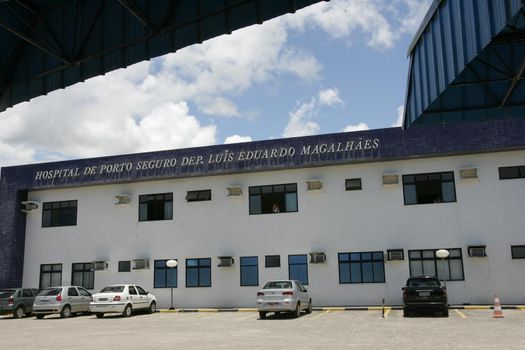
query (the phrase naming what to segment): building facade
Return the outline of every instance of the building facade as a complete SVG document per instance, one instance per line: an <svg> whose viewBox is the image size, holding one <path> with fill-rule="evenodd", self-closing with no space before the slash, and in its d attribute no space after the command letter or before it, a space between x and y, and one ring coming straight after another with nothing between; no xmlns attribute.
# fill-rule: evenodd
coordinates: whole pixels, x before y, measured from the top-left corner
<svg viewBox="0 0 525 350"><path fill-rule="evenodd" d="M525 243L522 199L525 195L525 120L504 120L484 123L420 127L407 129L395 128L88 159L3 168L0 197L0 230L4 244L0 273L1 286L45 287L62 284L79 284L96 291L108 284L128 282L142 285L157 296L160 308L170 306L170 287L174 287L175 307L253 307L257 290L270 279L299 279L311 289L315 305L378 305L384 297L387 304L400 304L403 284L410 275L435 274L447 281L450 303L490 303L497 292L504 303L525 303ZM435 251L444 248L451 254L445 259L436 258ZM168 259L176 259L179 265L172 270L165 266Z"/></svg>

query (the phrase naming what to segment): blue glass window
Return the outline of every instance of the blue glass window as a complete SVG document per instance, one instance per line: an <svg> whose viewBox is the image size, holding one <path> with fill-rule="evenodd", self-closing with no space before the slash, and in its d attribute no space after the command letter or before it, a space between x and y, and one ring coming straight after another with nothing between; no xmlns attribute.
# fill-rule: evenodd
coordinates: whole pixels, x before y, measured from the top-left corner
<svg viewBox="0 0 525 350"><path fill-rule="evenodd" d="M240 267L241 271L240 272L241 286L259 286L258 275L258 256L252 257L240 257Z"/></svg>
<svg viewBox="0 0 525 350"><path fill-rule="evenodd" d="M186 287L211 287L211 258L201 258L199 259L186 259Z"/></svg>
<svg viewBox="0 0 525 350"><path fill-rule="evenodd" d="M177 271L178 273L177 267L171 268L167 267L166 263L169 259L163 260L155 260L154 265L154 288L172 288L170 287L177 288Z"/></svg>
<svg viewBox="0 0 525 350"><path fill-rule="evenodd" d="M307 255L306 254L302 255L289 255L288 259L289 267L289 280L297 280L304 285L308 285L308 274L307 259Z"/></svg>
<svg viewBox="0 0 525 350"><path fill-rule="evenodd" d="M358 253L339 253L338 257L339 261L339 281L341 284L354 283L385 283L384 262L383 252L360 252Z"/></svg>

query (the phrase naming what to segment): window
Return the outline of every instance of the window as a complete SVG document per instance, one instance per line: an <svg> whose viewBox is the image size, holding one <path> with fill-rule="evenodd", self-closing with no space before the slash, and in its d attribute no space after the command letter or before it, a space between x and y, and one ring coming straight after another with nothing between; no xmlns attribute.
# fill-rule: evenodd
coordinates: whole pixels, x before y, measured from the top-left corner
<svg viewBox="0 0 525 350"><path fill-rule="evenodd" d="M511 246L511 249L512 259L525 259L525 245L519 245L515 246Z"/></svg>
<svg viewBox="0 0 525 350"><path fill-rule="evenodd" d="M456 202L454 178L453 172L444 172L440 173L419 174L411 175L403 175L403 185L405 205L450 202Z"/></svg>
<svg viewBox="0 0 525 350"><path fill-rule="evenodd" d="M384 260L383 251L376 251L374 252L360 252L340 253L338 254L339 266L339 283L343 284L360 283L385 283Z"/></svg>
<svg viewBox="0 0 525 350"><path fill-rule="evenodd" d="M129 261L119 261L118 266L118 272L130 272L131 270L131 262Z"/></svg>
<svg viewBox="0 0 525 350"><path fill-rule="evenodd" d="M170 287L177 288L177 271L178 273L177 267L171 268L167 267L166 263L169 259L163 260L154 260L154 288L172 288Z"/></svg>
<svg viewBox="0 0 525 350"><path fill-rule="evenodd" d="M525 166L514 166L510 167L499 167L499 177L501 180L506 179L510 179L525 178Z"/></svg>
<svg viewBox="0 0 525 350"><path fill-rule="evenodd" d="M162 194L139 195L139 221L172 220L173 210L173 197L172 193Z"/></svg>
<svg viewBox="0 0 525 350"><path fill-rule="evenodd" d="M94 289L94 263L72 263L72 285L81 286L87 289Z"/></svg>
<svg viewBox="0 0 525 350"><path fill-rule="evenodd" d="M73 200L69 201L49 202L43 203L42 222L42 227L74 226L77 224L77 200Z"/></svg>
<svg viewBox="0 0 525 350"><path fill-rule="evenodd" d="M251 215L258 214L265 214L289 212L298 212L297 193L297 184L283 184L281 185L274 185L251 187L249 189L249 199L250 213Z"/></svg>
<svg viewBox="0 0 525 350"><path fill-rule="evenodd" d="M211 199L211 190L200 190L196 191L188 191L186 197L187 202L206 201L212 200Z"/></svg>
<svg viewBox="0 0 525 350"><path fill-rule="evenodd" d="M280 267L280 255L267 255L269 256L265 256L265 267L268 268L276 267Z"/></svg>
<svg viewBox="0 0 525 350"><path fill-rule="evenodd" d="M67 295L70 296L79 296L77 289L74 287L69 287L68 290Z"/></svg>
<svg viewBox="0 0 525 350"><path fill-rule="evenodd" d="M362 189L362 185L361 178L354 178L352 179L346 179L345 182L345 186L347 191L360 190Z"/></svg>
<svg viewBox="0 0 525 350"><path fill-rule="evenodd" d="M289 273L289 280L296 280L300 281L303 285L308 285L308 276L307 259L307 255L306 254L302 255L288 255Z"/></svg>
<svg viewBox="0 0 525 350"><path fill-rule="evenodd" d="M43 289L56 286L60 286L62 283L62 264L44 264L40 266L40 278L39 289Z"/></svg>
<svg viewBox="0 0 525 350"><path fill-rule="evenodd" d="M79 295L82 296L91 296L91 293L90 293L86 290L83 288L79 288L81 287L77 288L78 290Z"/></svg>
<svg viewBox="0 0 525 350"><path fill-rule="evenodd" d="M128 290L130 295L138 295L138 294L134 286L128 286Z"/></svg>
<svg viewBox="0 0 525 350"><path fill-rule="evenodd" d="M257 255L252 257L240 257L240 274L241 286L259 286L258 275L258 259Z"/></svg>
<svg viewBox="0 0 525 350"><path fill-rule="evenodd" d="M421 250L409 250L409 256L410 276L414 277L422 275L435 275L438 279L451 281L460 280L464 280L464 276L462 258L462 253L460 248L453 249L447 249L449 252L449 258L437 258L436 253L437 249Z"/></svg>
<svg viewBox="0 0 525 350"><path fill-rule="evenodd" d="M186 287L211 287L211 258L201 258L199 259L186 259Z"/></svg>
<svg viewBox="0 0 525 350"><path fill-rule="evenodd" d="M139 295L146 295L148 294L144 289L139 286L135 286L137 290Z"/></svg>

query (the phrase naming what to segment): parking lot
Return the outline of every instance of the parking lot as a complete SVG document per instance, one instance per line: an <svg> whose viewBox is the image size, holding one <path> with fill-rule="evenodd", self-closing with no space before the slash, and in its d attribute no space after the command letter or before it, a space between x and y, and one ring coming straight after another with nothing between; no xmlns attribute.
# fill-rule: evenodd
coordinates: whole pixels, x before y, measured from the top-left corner
<svg viewBox="0 0 525 350"><path fill-rule="evenodd" d="M522 333L525 328L525 310L504 310L505 319L492 319L492 310L450 310L450 317L446 318L427 315L405 318L400 310L387 311L384 319L380 311L315 311L311 314L295 319L282 315L277 316L271 315L265 320L260 320L257 313L252 311L238 312L159 312L153 315L139 314L126 319L120 316L109 316L99 319L92 315L61 319L57 316L49 316L42 320L34 318L14 319L7 317L0 317L0 330L2 349L58 349L72 346L76 349L259 349L311 349L315 348L334 349L369 349L386 348L395 349L432 348L491 349L495 348L514 349L524 349Z"/></svg>

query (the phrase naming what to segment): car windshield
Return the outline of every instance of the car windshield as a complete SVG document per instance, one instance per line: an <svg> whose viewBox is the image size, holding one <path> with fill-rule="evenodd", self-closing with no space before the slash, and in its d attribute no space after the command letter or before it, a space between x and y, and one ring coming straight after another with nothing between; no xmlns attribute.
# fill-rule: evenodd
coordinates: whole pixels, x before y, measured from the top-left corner
<svg viewBox="0 0 525 350"><path fill-rule="evenodd" d="M11 289L7 290L1 290L0 293L0 298L6 298L11 296L16 290L14 289Z"/></svg>
<svg viewBox="0 0 525 350"><path fill-rule="evenodd" d="M265 289L288 289L292 288L292 283L289 281L277 281L273 282L269 282L262 288Z"/></svg>
<svg viewBox="0 0 525 350"><path fill-rule="evenodd" d="M124 286L106 286L99 292L102 293L119 293L123 292L124 288Z"/></svg>
<svg viewBox="0 0 525 350"><path fill-rule="evenodd" d="M60 288L53 288L51 289L46 289L42 291L37 295L41 296L55 296L60 294L62 289Z"/></svg>
<svg viewBox="0 0 525 350"><path fill-rule="evenodd" d="M407 285L410 287L439 287L440 285L439 281L435 279L411 279L413 280L409 280Z"/></svg>

